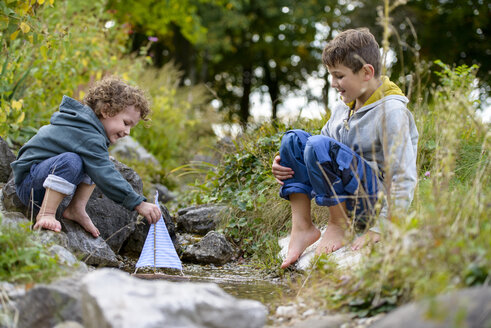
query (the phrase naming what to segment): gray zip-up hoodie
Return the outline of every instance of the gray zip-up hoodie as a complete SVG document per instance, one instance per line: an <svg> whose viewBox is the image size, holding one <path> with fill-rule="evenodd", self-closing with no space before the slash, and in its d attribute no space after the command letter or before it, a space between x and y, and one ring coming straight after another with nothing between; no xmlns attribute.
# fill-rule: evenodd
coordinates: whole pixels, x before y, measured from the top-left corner
<svg viewBox="0 0 491 328"><path fill-rule="evenodd" d="M378 174L383 186L390 186L391 199L397 208L407 210L412 200L417 180L416 160L417 156L418 133L413 116L406 106L409 101L402 93L399 88L383 76L383 84L370 98L365 105L357 110L348 118L349 108L346 104L341 103L334 107L329 120L322 129L321 134L331 137L348 146L365 159ZM386 222L388 208L385 201L380 215L379 225ZM376 224L371 230L379 232L379 228ZM387 176L391 178L390 185L387 180Z"/></svg>
<svg viewBox="0 0 491 328"><path fill-rule="evenodd" d="M85 171L88 175L107 197L131 210L146 199L135 192L131 186L115 168L109 157L108 148L110 144L103 125L92 109L69 97L64 96L60 105L60 110L52 115L49 125L41 127L36 135L27 142L20 150L16 161L11 163L16 184L20 184L27 175L32 165L65 152L72 152L78 154L82 159Z"/></svg>

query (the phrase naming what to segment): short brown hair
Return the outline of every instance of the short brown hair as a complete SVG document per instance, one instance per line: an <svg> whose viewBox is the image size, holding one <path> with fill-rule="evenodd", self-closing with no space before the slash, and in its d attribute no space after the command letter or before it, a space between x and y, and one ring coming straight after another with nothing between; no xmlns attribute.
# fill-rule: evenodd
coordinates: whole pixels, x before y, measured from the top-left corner
<svg viewBox="0 0 491 328"><path fill-rule="evenodd" d="M341 64L349 68L355 73L359 71L363 66L365 64L371 64L374 68L375 77L379 77L381 72L381 59L379 46L373 35L369 31L367 28L359 28L357 29L351 29L341 32L332 40L327 44L323 51L322 59L324 64L331 67L336 65Z"/></svg>
<svg viewBox="0 0 491 328"><path fill-rule="evenodd" d="M149 102L143 90L137 87L128 85L126 82L116 77L107 77L95 83L84 97L82 102L94 111L99 118L103 112L111 117L114 116L129 106L134 106L136 110L140 112L140 116L142 120L146 120L147 115L150 113Z"/></svg>

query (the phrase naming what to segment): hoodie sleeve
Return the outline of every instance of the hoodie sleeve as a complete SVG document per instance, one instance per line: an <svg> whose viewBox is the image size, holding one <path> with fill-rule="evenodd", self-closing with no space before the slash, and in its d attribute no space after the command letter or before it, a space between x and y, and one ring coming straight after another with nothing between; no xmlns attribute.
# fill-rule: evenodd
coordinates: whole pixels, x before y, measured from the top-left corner
<svg viewBox="0 0 491 328"><path fill-rule="evenodd" d="M378 130L379 136L382 143L383 154L385 161L385 177L390 180L385 183L386 187L390 187L391 202L397 210L407 211L411 203L417 181L416 159L417 155L417 139L418 137L412 115L404 106L390 107L386 109Z"/></svg>
<svg viewBox="0 0 491 328"><path fill-rule="evenodd" d="M126 209L133 210L139 204L146 199L134 191L132 187L117 170L109 158L108 150L103 139L91 138L83 141L77 152L81 157L83 161L85 171L106 196L117 203L122 204Z"/></svg>

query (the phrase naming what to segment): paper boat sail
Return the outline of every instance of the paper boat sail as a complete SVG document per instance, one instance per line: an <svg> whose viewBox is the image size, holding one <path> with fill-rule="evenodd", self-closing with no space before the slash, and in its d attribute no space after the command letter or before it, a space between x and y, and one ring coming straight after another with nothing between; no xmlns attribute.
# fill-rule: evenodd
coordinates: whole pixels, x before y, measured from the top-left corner
<svg viewBox="0 0 491 328"><path fill-rule="evenodd" d="M162 216L161 216L158 222L151 225L139 259L136 265L136 269L143 267L147 267L172 268L182 270L182 265L169 234ZM155 202L158 206L158 190L155 197Z"/></svg>

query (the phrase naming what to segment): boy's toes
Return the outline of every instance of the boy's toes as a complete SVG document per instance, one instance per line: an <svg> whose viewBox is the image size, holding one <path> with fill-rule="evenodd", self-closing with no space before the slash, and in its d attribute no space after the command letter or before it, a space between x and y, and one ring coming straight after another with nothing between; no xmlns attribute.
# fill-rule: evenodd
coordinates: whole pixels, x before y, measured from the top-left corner
<svg viewBox="0 0 491 328"><path fill-rule="evenodd" d="M33 228L35 230L43 229L50 230L57 232L60 232L61 230L61 224L59 221L51 219L41 219L37 221Z"/></svg>

